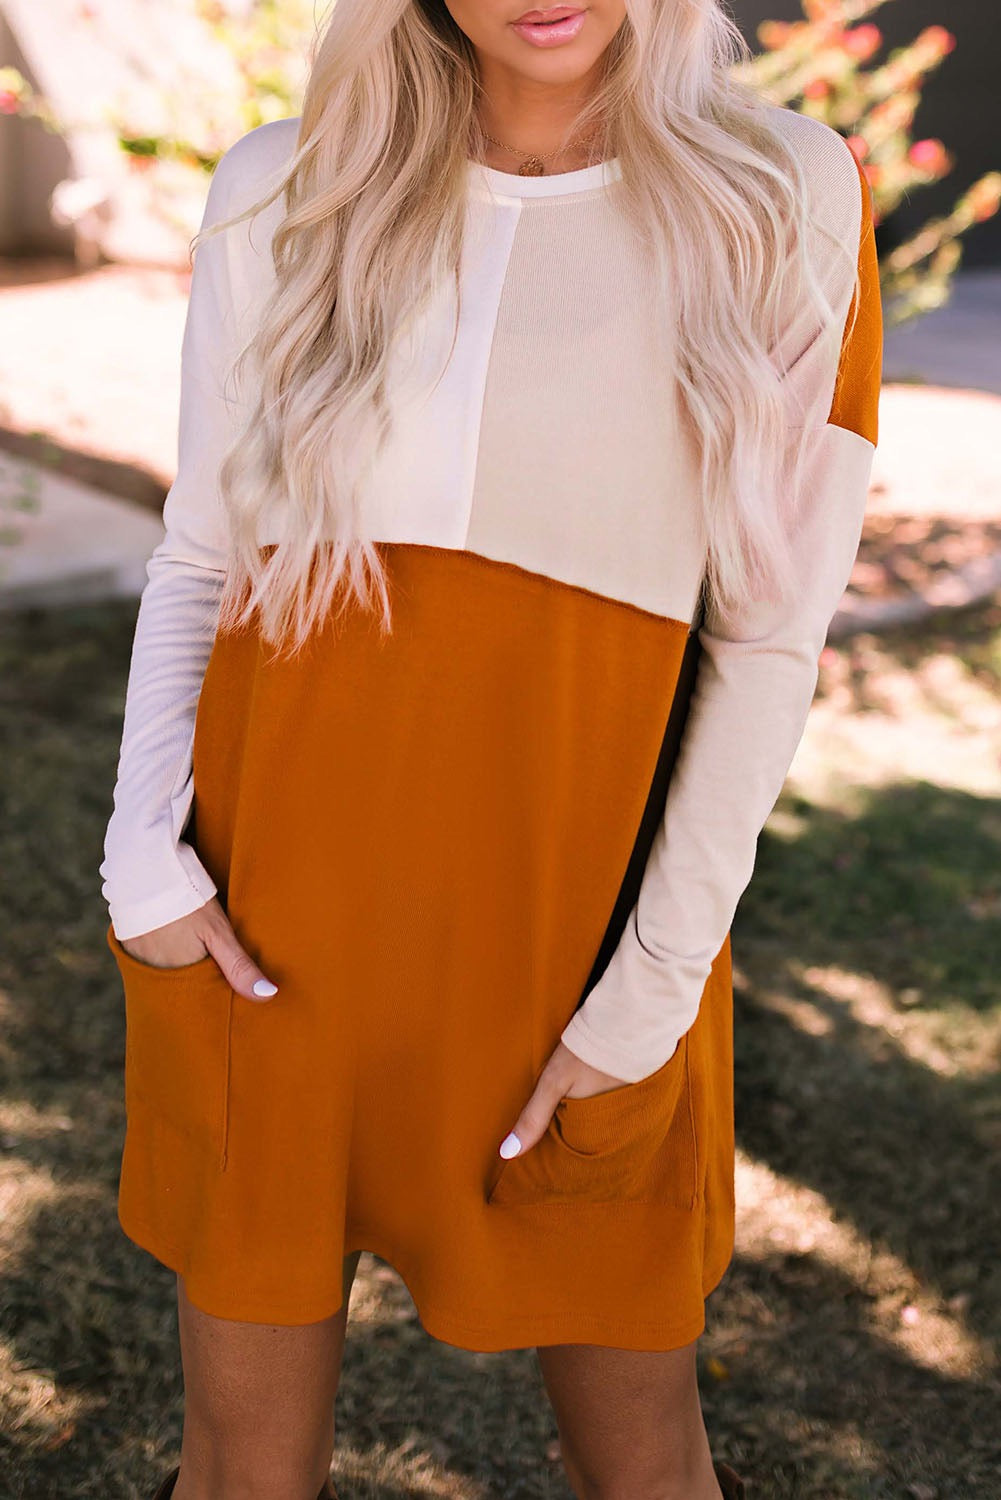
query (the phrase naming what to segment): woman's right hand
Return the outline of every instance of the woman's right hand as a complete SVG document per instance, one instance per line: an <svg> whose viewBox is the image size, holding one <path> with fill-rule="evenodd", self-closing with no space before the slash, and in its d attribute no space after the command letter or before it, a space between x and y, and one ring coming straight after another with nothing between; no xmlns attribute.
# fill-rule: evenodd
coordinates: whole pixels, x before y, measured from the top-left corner
<svg viewBox="0 0 1001 1500"><path fill-rule="evenodd" d="M143 934L119 941L122 948L138 961L154 967L179 968L195 963L209 955L213 957L234 991L247 999L260 1001L272 998L278 989L264 974L240 944L218 897L214 897L192 913Z"/></svg>

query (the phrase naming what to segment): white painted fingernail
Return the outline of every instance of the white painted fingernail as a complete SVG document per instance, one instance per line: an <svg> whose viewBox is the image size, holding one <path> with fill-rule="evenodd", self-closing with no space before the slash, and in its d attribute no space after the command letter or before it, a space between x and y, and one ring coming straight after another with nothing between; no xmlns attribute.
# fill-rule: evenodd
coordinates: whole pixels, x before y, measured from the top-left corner
<svg viewBox="0 0 1001 1500"><path fill-rule="evenodd" d="M505 1138L502 1142L499 1148L499 1154L506 1159L516 1156L521 1151L521 1142L515 1133L511 1132Z"/></svg>
<svg viewBox="0 0 1001 1500"><path fill-rule="evenodd" d="M253 984L253 993L258 996L264 997L273 995L277 993L277 985L266 979L260 979Z"/></svg>

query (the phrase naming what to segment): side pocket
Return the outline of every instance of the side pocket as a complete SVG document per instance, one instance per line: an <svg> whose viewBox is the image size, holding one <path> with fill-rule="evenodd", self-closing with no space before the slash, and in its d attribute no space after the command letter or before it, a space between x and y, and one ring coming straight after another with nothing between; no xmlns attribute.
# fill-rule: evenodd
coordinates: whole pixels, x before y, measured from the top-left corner
<svg viewBox="0 0 1001 1500"><path fill-rule="evenodd" d="M144 963L124 950L109 923L106 940L118 964L123 983L126 1009L125 1102L128 1121L173 1130L199 1149L215 1157L221 1169L226 1167L228 1145L232 1027L235 994L212 955L182 967L162 968Z"/></svg>
<svg viewBox="0 0 1001 1500"><path fill-rule="evenodd" d="M487 1202L499 1205L648 1201L690 1207L698 1190L697 1144L691 1094L692 1081L689 1060L689 1034L684 1033L671 1057L659 1068L642 1079L586 1097L561 1098L542 1138L522 1156L500 1162L487 1188Z"/></svg>

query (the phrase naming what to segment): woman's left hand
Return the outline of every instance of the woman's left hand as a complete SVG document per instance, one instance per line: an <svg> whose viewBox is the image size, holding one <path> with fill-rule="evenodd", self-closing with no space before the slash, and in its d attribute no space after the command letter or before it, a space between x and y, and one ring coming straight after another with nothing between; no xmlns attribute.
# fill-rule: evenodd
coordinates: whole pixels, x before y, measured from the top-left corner
<svg viewBox="0 0 1001 1500"><path fill-rule="evenodd" d="M588 1097L620 1085L627 1081L588 1065L580 1059L560 1040L539 1076L535 1089L499 1149L499 1154L506 1158L522 1155L542 1137L559 1101L565 1096Z"/></svg>

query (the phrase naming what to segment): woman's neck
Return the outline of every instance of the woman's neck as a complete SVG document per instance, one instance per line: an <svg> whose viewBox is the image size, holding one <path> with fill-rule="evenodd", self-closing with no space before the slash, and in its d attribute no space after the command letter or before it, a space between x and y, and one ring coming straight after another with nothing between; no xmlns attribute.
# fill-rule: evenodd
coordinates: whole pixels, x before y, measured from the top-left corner
<svg viewBox="0 0 1001 1500"><path fill-rule="evenodd" d="M495 79L492 91L485 91L477 117L482 131L494 139L483 143L479 159L487 165L502 171L517 172L521 162L532 156L543 157L543 172L547 175L580 169L601 160L601 125L593 122L582 132L577 131L560 151L562 135L587 95L579 87L566 91L560 99L544 98L535 90L507 86Z"/></svg>

